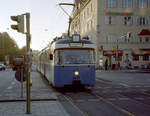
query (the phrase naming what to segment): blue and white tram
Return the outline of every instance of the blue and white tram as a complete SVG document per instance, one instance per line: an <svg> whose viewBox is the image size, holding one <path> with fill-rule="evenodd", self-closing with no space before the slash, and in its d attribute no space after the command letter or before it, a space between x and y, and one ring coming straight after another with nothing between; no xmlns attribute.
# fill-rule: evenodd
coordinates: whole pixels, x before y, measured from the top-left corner
<svg viewBox="0 0 150 116"><path fill-rule="evenodd" d="M52 84L55 87L63 87L66 85L80 84L83 85L87 86L91 86L91 87L95 85L95 53L94 44L89 40L85 39L81 39L79 35L77 34L75 34L71 37L67 37L56 40L58 39L55 39L51 44L49 48L47 48L41 52L40 57L40 70L45 76ZM48 60L48 56L50 57Z"/></svg>

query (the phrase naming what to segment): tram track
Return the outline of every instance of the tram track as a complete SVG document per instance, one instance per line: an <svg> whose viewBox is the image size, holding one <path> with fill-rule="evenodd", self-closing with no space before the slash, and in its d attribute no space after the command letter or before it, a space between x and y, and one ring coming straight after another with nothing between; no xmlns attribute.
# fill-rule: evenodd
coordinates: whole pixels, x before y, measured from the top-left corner
<svg viewBox="0 0 150 116"><path fill-rule="evenodd" d="M132 113L131 113L128 111L120 107L119 107L116 105L112 103L106 99L99 95L93 93L89 91L87 91L88 93L95 96L99 99L110 105L120 112L121 112L128 116L136 116Z"/></svg>
<svg viewBox="0 0 150 116"><path fill-rule="evenodd" d="M140 103L146 105L148 105L138 100L141 100L139 99L132 99L131 97L121 94L121 92L114 93L115 95L119 97L122 96L122 97L118 99L118 102L122 101L124 102L119 103L115 103L117 102L117 99L113 100L113 99L111 100L103 96L99 95L100 91L99 93L95 93L96 90L100 90L99 91L103 90L105 86L107 86L107 89L112 89L110 88L112 87L108 88L109 86L113 86L117 88L119 87L116 87L121 85L116 85L110 82L103 83L103 80L100 81L97 81L97 83L96 87L92 90L87 88L83 91L76 91L77 89L75 91L69 90L69 92L68 92L63 89L58 89L54 88L50 85L53 90L61 94L60 95L60 96L65 98L66 102L67 102L72 105L77 112L80 112L80 115L83 116L92 116L91 113L91 111L88 111L88 107L84 108L82 108L83 104L87 104L88 101L89 103L90 101L91 105L95 104L92 102L105 102L103 103L107 104L113 108L117 112L119 112L125 115L126 116L142 116L138 114L140 114L142 110L137 113L134 111L134 107L133 110L130 105L132 104L132 105L137 103L139 105ZM79 97L75 98L73 97L74 95L79 94L80 96L80 92L81 94L85 94L84 96L93 96L96 98L94 99L87 99L89 100L82 99ZM132 102L131 104L126 104L126 107L123 107L125 106L121 103L126 103L127 100L127 103ZM102 85L104 87L100 88L96 88L98 87ZM129 89L131 89L127 87L121 86L122 87ZM111 93L108 92L108 96L110 94L111 96ZM129 105L131 109L127 108L128 106ZM85 95L87 94L88 92L88 95ZM94 107L96 107L95 106L91 106ZM148 107L149 109L149 106Z"/></svg>

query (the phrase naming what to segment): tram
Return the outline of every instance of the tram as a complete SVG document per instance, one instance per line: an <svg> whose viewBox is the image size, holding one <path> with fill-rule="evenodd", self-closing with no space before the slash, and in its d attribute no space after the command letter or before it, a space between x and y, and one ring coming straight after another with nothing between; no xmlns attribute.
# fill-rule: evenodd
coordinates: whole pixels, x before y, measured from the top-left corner
<svg viewBox="0 0 150 116"><path fill-rule="evenodd" d="M69 85L78 85L89 86L93 87L95 84L95 47L93 42L87 39L82 39L79 34L75 34L71 36L73 37L64 37L56 38L52 41L50 45L49 45L44 49L40 52L39 57L39 63L38 69L47 79L54 87L63 87Z"/></svg>

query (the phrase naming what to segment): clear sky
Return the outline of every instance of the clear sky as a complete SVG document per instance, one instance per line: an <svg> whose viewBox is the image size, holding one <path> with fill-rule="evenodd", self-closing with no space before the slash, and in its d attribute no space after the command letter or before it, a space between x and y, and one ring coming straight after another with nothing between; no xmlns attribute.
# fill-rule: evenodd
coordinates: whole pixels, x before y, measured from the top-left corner
<svg viewBox="0 0 150 116"><path fill-rule="evenodd" d="M31 48L33 49L40 50L46 46L54 37L59 36L63 33L67 32L69 18L61 9L57 4L64 2L71 3L73 3L73 0L0 0L0 32L8 32L11 37L16 41L20 48L26 45L26 36L23 34L19 33L15 30L10 29L10 25L17 23L13 21L10 18L10 16L13 16L23 14L27 12L29 12L31 15L31 33L32 37ZM73 6L63 6L64 9L67 10L68 13L71 14Z"/></svg>

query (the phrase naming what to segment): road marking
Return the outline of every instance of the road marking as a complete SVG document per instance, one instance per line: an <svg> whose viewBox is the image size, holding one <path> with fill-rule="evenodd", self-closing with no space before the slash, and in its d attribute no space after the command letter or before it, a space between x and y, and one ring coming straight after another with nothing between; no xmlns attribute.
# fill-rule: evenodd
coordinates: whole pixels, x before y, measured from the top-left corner
<svg viewBox="0 0 150 116"><path fill-rule="evenodd" d="M141 86L134 86L137 88L143 87Z"/></svg>
<svg viewBox="0 0 150 116"><path fill-rule="evenodd" d="M94 102L92 101L96 102L94 101L99 101L99 99L88 99L88 101L92 102L90 101Z"/></svg>
<svg viewBox="0 0 150 116"><path fill-rule="evenodd" d="M109 98L106 100L114 101L118 99L115 98Z"/></svg>
<svg viewBox="0 0 150 116"><path fill-rule="evenodd" d="M10 86L6 89L12 89L12 86Z"/></svg>
<svg viewBox="0 0 150 116"><path fill-rule="evenodd" d="M150 94L148 93L144 93L147 91L143 92L143 94L150 96Z"/></svg>
<svg viewBox="0 0 150 116"><path fill-rule="evenodd" d="M76 102L84 102L86 100L76 100Z"/></svg>
<svg viewBox="0 0 150 116"><path fill-rule="evenodd" d="M119 98L119 100L125 100L123 101L128 100L129 100L129 98Z"/></svg>
<svg viewBox="0 0 150 116"><path fill-rule="evenodd" d="M136 98L134 99L141 100L145 100L145 98Z"/></svg>
<svg viewBox="0 0 150 116"><path fill-rule="evenodd" d="M95 87L99 89L100 88L101 89L103 87L97 86L99 87Z"/></svg>
<svg viewBox="0 0 150 116"><path fill-rule="evenodd" d="M121 83L119 84L125 87L130 87L130 86L126 84Z"/></svg>
<svg viewBox="0 0 150 116"><path fill-rule="evenodd" d="M114 87L117 89L123 88L121 87Z"/></svg>
<svg viewBox="0 0 150 116"><path fill-rule="evenodd" d="M113 92L118 93L123 92L123 90L116 90Z"/></svg>
<svg viewBox="0 0 150 116"><path fill-rule="evenodd" d="M112 89L112 87L104 87L104 89Z"/></svg>
<svg viewBox="0 0 150 116"><path fill-rule="evenodd" d="M144 86L142 87L149 88L150 86Z"/></svg>
<svg viewBox="0 0 150 116"><path fill-rule="evenodd" d="M10 83L13 85L16 83L14 82Z"/></svg>

